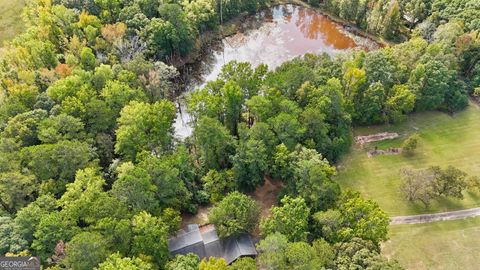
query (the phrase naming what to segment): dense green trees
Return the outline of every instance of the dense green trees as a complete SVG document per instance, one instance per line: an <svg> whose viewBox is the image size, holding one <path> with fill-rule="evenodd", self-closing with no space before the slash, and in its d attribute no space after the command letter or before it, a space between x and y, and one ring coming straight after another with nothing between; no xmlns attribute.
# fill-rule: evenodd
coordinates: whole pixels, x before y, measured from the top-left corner
<svg viewBox="0 0 480 270"><path fill-rule="evenodd" d="M157 188L152 182L149 173L141 167L136 167L130 163L123 163L118 169L118 179L113 183L111 191L114 196L136 211L146 210L147 211L152 212L156 210L158 204L155 197Z"/></svg>
<svg viewBox="0 0 480 270"><path fill-rule="evenodd" d="M389 39L399 39L398 35L402 26L401 21L401 8L398 1L377 0L373 1L361 0L327 0L325 3L325 7L330 11L338 15L345 20L353 22L372 33L377 34Z"/></svg>
<svg viewBox="0 0 480 270"><path fill-rule="evenodd" d="M38 143L38 126L41 121L46 118L47 112L43 110L39 109L19 114L9 120L3 132L3 138L11 138L13 139L22 146L29 146L34 145Z"/></svg>
<svg viewBox="0 0 480 270"><path fill-rule="evenodd" d="M480 30L479 12L478 7L478 2L471 0L455 0L451 1L441 0L434 0L432 4L432 17L437 23L441 23L443 21L451 21L460 20L465 23L465 28L470 31Z"/></svg>
<svg viewBox="0 0 480 270"><path fill-rule="evenodd" d="M256 96L263 81L266 71L266 65L261 65L253 69L249 63L241 63L233 61L223 66L217 80L209 82L203 88L191 93L188 97L188 110L192 115L195 121L199 120L203 116L207 116L216 119L226 126L233 136L238 134L238 125L241 120L242 112L245 112L244 104L246 99Z"/></svg>
<svg viewBox="0 0 480 270"><path fill-rule="evenodd" d="M271 216L261 221L260 229L263 235L273 234L274 232L278 232L286 236L289 241L306 241L308 234L308 223L310 214L310 210L302 197L292 198L285 196L281 201L282 207L272 207L271 212Z"/></svg>
<svg viewBox="0 0 480 270"><path fill-rule="evenodd" d="M142 155L138 165L142 174L144 172L148 172L150 181L157 187L150 191L154 191L156 196L156 201L160 208L164 208L171 207L175 209L188 209L191 197L192 197L191 191L187 189L187 185L192 185L189 181L187 168L183 168L179 166L188 166L188 163L182 160L178 160L180 155L178 152L174 154L158 158L154 156L147 154ZM130 186L128 190L132 192L132 186ZM149 205L149 207L155 207L155 205ZM144 187L152 188L150 185ZM135 181L139 181L139 179L135 179ZM142 186L146 184L146 180L145 182Z"/></svg>
<svg viewBox="0 0 480 270"><path fill-rule="evenodd" d="M345 193L338 203L338 209L313 214L314 226L310 238L316 239L309 244L300 239L293 239L292 227L299 228L294 225L284 231L289 237L276 232L268 234L265 239L259 242L257 249L259 253L258 260L261 267L268 269L320 269L329 268L348 269L346 267L374 269L401 269L396 263L383 259L379 254L379 243L386 239L389 219L378 207L374 202L360 198L358 194ZM279 216L280 209L273 207L273 215L267 223L277 218L284 220L294 219L293 217ZM277 223L281 231L282 226ZM307 217L310 215L307 208ZM293 213L290 215L298 215Z"/></svg>
<svg viewBox="0 0 480 270"><path fill-rule="evenodd" d="M116 152L123 155L130 160L134 160L139 152L144 151L151 151L159 155L164 151L171 147L173 134L172 127L175 116L175 106L170 102L165 100L151 104L134 102L124 107L118 120L119 126L116 132L117 140L115 147Z"/></svg>
<svg viewBox="0 0 480 270"><path fill-rule="evenodd" d="M448 70L446 66L438 61L430 61L424 64L426 65L421 64L417 65L410 75L409 83L416 93L416 107L420 110L430 110L438 107L444 102L445 92L447 91L449 78Z"/></svg>
<svg viewBox="0 0 480 270"><path fill-rule="evenodd" d="M357 238L353 238L350 242L339 243L335 245L335 249L337 252L337 256L334 265L337 267L347 269L380 269L399 270L403 268L396 262L387 260L381 256L379 248L374 246L374 244L369 241Z"/></svg>
<svg viewBox="0 0 480 270"><path fill-rule="evenodd" d="M66 266L75 269L83 270L92 269L96 266L101 262L105 260L108 255L107 244L104 238L100 234L91 232L83 232L74 236L67 246L65 250L66 256L63 262Z"/></svg>
<svg viewBox="0 0 480 270"><path fill-rule="evenodd" d="M145 38L151 51L151 54L159 58L173 57L174 53L180 50L182 42L186 42L191 43L188 32L186 34L184 31L188 31L183 23L184 20L182 20L182 27L179 32L170 21L166 21L160 18L153 18L149 23L145 29L146 33ZM178 9L175 9L171 12L178 11ZM176 7L179 5L172 4Z"/></svg>
<svg viewBox="0 0 480 270"><path fill-rule="evenodd" d="M38 138L41 142L46 143L56 143L63 140L81 140L85 138L84 125L81 120L72 116L64 114L54 115L40 122L38 128Z"/></svg>
<svg viewBox="0 0 480 270"><path fill-rule="evenodd" d="M348 241L356 237L371 241L377 245L382 241L387 239L389 219L387 215L379 208L378 204L370 200L363 199L356 193L345 193L338 202L338 209L314 213L313 217L317 233L329 241L335 242Z"/></svg>
<svg viewBox="0 0 480 270"><path fill-rule="evenodd" d="M105 261L100 264L96 269L101 270L150 270L154 268L150 263L146 262L141 259L137 258L132 259L127 257L122 258L118 253L114 253L108 257Z"/></svg>
<svg viewBox="0 0 480 270"><path fill-rule="evenodd" d="M431 1L409 0L402 0L404 1L400 1L400 3L403 9L404 14L407 16L406 18L409 23L409 28L411 29L420 21L424 20L428 15L429 11L431 8Z"/></svg>
<svg viewBox="0 0 480 270"><path fill-rule="evenodd" d="M232 171L228 170L219 172L215 170L210 170L202 179L204 189L210 197L210 201L214 203L219 202L223 198L225 194L235 189L236 186L234 176Z"/></svg>
<svg viewBox="0 0 480 270"><path fill-rule="evenodd" d="M198 256L192 253L190 253L186 255L176 255L174 259L167 263L166 268L166 270L198 270L199 260Z"/></svg>
<svg viewBox="0 0 480 270"><path fill-rule="evenodd" d="M31 247L35 250L37 255L44 259L50 257L53 253L54 249L59 241L70 241L80 230L76 225L75 221L62 213L58 212L51 212L53 213L48 213L42 216L39 222L36 227L34 235L34 239Z"/></svg>
<svg viewBox="0 0 480 270"><path fill-rule="evenodd" d="M2 237L0 241L1 250L0 251L3 254L10 252L16 253L25 250L28 245L28 243L22 236L18 231L18 227L10 217L5 216L0 218L0 236Z"/></svg>
<svg viewBox="0 0 480 270"><path fill-rule="evenodd" d="M303 148L298 148L289 155L289 169L292 177L287 179L287 192L295 196L301 196L312 210L317 210L328 209L334 204L340 192L340 187L330 178L336 173L335 168L330 166L327 160L322 158L323 157L314 150Z"/></svg>
<svg viewBox="0 0 480 270"><path fill-rule="evenodd" d="M256 270L257 268L255 259L248 257L243 257L238 259L230 265L229 269L232 270Z"/></svg>
<svg viewBox="0 0 480 270"><path fill-rule="evenodd" d="M237 183L238 187L245 190L254 190L258 186L263 184L264 180L264 176L268 166L268 157L266 148L262 141L251 139L240 144L237 149L236 154L232 159L234 165L232 169Z"/></svg>
<svg viewBox="0 0 480 270"><path fill-rule="evenodd" d="M259 209L255 201L246 195L236 192L234 192L227 195L223 200L210 210L209 217L209 221L216 226L219 236L223 238L238 235L244 233L248 233L253 231L258 221L259 215Z"/></svg>
<svg viewBox="0 0 480 270"><path fill-rule="evenodd" d="M207 259L204 258L200 263L198 269L201 270L228 270L228 268L227 264L223 258L217 258L211 257Z"/></svg>
<svg viewBox="0 0 480 270"><path fill-rule="evenodd" d="M132 218L132 228L133 236L131 246L131 253L136 256L145 255L150 257L152 261L156 263L156 265L165 265L169 257L169 253L167 245L167 233L168 229L167 226L163 220L157 217L151 215L145 212L142 212Z"/></svg>
<svg viewBox="0 0 480 270"><path fill-rule="evenodd" d="M65 183L73 181L76 171L95 163L92 161L95 156L92 148L88 143L76 141L61 141L55 144L44 144L23 148L21 153L23 165L35 175L36 179L40 184L41 190L45 193L51 192L57 194L61 194L65 188Z"/></svg>
<svg viewBox="0 0 480 270"><path fill-rule="evenodd" d="M206 170L211 169L215 169L219 170L228 167L230 163L230 156L233 152L235 146L233 137L229 133L228 131L218 120L207 117L203 117L198 122L194 130L193 135L195 142L197 152L198 150L199 161Z"/></svg>
<svg viewBox="0 0 480 270"><path fill-rule="evenodd" d="M316 240L311 245L305 242L289 242L285 236L279 233L275 233L268 236L257 245L257 248L259 252L258 260L261 266L267 269L276 269L280 270L295 269L320 269L331 266L335 257L333 248L327 243L321 240Z"/></svg>
<svg viewBox="0 0 480 270"><path fill-rule="evenodd" d="M2 190L0 197L0 204L3 210L10 213L14 213L16 210L20 209L33 200L34 195L33 194L36 190L37 185L35 185L34 177L31 175L24 175L20 173L16 172L7 172L0 174L0 190Z"/></svg>

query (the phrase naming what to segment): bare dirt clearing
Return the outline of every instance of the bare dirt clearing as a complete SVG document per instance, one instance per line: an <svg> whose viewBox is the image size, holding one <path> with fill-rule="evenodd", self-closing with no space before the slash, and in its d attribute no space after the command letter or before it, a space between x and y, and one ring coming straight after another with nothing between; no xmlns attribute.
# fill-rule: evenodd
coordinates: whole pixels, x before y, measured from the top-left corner
<svg viewBox="0 0 480 270"><path fill-rule="evenodd" d="M269 215L271 207L277 204L277 199L278 195L283 187L283 183L277 180L274 180L269 177L265 177L265 182L262 186L257 188L254 193L250 194L253 199L257 202L261 209L261 218Z"/></svg>
<svg viewBox="0 0 480 270"><path fill-rule="evenodd" d="M356 143L362 145L366 143L380 141L390 139L394 139L400 136L398 135L400 134L393 132L394 133L386 132L381 132L383 133L379 133L370 135L361 136L357 136L354 138L355 142Z"/></svg>
<svg viewBox="0 0 480 270"><path fill-rule="evenodd" d="M256 189L253 193L249 194L257 203L261 209L261 213L260 218L262 218L269 215L271 207L277 203L277 199L278 195L283 187L283 183L279 181L271 179L270 177L265 177L265 183L261 186ZM208 224L208 213L210 209L213 205L210 204L205 206L200 206L196 214L189 214L187 213L182 215L182 221L181 226L182 228L189 224L196 224L203 225Z"/></svg>

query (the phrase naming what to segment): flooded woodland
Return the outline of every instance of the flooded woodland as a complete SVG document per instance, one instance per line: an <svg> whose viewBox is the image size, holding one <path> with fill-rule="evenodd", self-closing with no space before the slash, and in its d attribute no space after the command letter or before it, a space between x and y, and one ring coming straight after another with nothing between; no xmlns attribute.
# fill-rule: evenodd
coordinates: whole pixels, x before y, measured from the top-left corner
<svg viewBox="0 0 480 270"><path fill-rule="evenodd" d="M189 78L186 91L194 91L195 88L200 87L207 81L216 79L223 65L233 60L250 63L254 66L261 64L267 64L270 69L274 69L284 62L307 53L313 53L317 54L326 53L332 56L354 49L361 49L370 50L378 48L378 44L371 40L354 34L340 24L335 22L325 15L311 9L293 5L279 5L259 12L249 17L242 23L241 28L245 30L225 38L209 47L202 60L191 66L187 74ZM181 107L176 119L175 130L178 137L183 138L191 134L191 130L188 124L190 119L183 106Z"/></svg>

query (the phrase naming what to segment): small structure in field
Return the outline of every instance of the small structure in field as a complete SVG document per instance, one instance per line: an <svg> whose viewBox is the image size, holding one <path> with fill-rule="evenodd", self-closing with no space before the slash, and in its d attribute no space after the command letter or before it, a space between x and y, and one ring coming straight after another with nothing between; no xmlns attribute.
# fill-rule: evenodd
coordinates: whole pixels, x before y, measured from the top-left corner
<svg viewBox="0 0 480 270"><path fill-rule="evenodd" d="M172 255L194 253L201 259L210 257L223 258L229 265L239 258L244 256L255 257L257 254L255 247L249 235L243 234L237 237L232 237L225 239L220 239L214 226L212 225L208 225L200 227L196 224L189 224L184 230L180 230L175 237L170 238L168 241L168 246L169 250Z"/></svg>
<svg viewBox="0 0 480 270"><path fill-rule="evenodd" d="M356 136L354 139L356 144L362 145L366 143L372 142L385 140L389 139L393 139L399 137L399 134L394 132L393 133L387 132L382 132L384 133L379 133L370 135L362 136Z"/></svg>
<svg viewBox="0 0 480 270"><path fill-rule="evenodd" d="M367 155L369 158L377 155L393 155L402 153L402 148L390 148L386 150L380 150L377 148L374 149L367 152Z"/></svg>

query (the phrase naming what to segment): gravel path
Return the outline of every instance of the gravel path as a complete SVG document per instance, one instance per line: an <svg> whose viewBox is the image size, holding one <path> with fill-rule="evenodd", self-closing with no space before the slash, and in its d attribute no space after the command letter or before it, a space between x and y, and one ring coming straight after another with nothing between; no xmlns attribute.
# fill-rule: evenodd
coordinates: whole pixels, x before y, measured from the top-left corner
<svg viewBox="0 0 480 270"><path fill-rule="evenodd" d="M463 210L439 213L418 215L406 216L398 216L390 218L390 225L407 224L412 224L425 223L437 221L451 220L462 219L470 217L480 216L480 207L478 208L474 208Z"/></svg>

